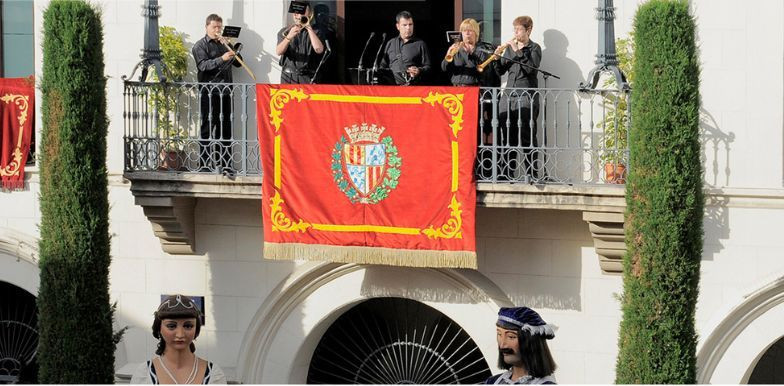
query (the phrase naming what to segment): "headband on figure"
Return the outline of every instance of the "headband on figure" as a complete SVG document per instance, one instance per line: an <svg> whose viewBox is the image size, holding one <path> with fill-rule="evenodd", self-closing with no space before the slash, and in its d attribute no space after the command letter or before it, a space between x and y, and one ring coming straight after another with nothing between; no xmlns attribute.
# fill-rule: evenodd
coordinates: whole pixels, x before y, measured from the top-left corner
<svg viewBox="0 0 784 386"><path fill-rule="evenodd" d="M194 317L198 319L201 317L201 313L198 307L192 299L184 295L178 294L174 295L171 295L162 301L154 315L160 319L176 317Z"/></svg>

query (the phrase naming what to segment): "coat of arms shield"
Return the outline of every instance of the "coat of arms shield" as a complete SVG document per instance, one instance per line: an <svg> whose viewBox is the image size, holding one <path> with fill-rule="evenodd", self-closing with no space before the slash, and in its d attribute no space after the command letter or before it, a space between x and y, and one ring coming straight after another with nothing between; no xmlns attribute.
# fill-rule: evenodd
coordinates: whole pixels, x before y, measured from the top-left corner
<svg viewBox="0 0 784 386"><path fill-rule="evenodd" d="M371 144L345 144L343 151L345 159L345 165L349 180L354 187L360 192L362 196L366 196L375 189L375 188L383 178L386 161L386 151L384 144L376 143Z"/></svg>
<svg viewBox="0 0 784 386"><path fill-rule="evenodd" d="M381 126L364 124L344 128L346 133L334 147L332 169L335 181L340 189L344 192L351 201L367 204L374 204L387 197L391 190L396 187L400 171L401 160L391 137L380 137L385 128Z"/></svg>

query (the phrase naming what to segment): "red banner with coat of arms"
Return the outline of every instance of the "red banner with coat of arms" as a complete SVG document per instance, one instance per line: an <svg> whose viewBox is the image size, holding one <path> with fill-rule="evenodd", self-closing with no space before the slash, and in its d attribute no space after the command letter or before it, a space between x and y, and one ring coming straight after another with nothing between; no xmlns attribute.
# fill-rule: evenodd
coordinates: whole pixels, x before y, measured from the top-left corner
<svg viewBox="0 0 784 386"><path fill-rule="evenodd" d="M30 78L0 78L0 119L2 119L2 128L0 132L0 186L5 190L15 190L24 188L24 167L28 157L32 138L34 109L34 79Z"/></svg>
<svg viewBox="0 0 784 386"><path fill-rule="evenodd" d="M476 194L473 170L476 153L478 88L454 87L404 87L305 85L274 85L258 84L257 92L260 152L263 174L264 257L271 259L299 259L425 267L447 267L476 268L475 235L475 210Z"/></svg>

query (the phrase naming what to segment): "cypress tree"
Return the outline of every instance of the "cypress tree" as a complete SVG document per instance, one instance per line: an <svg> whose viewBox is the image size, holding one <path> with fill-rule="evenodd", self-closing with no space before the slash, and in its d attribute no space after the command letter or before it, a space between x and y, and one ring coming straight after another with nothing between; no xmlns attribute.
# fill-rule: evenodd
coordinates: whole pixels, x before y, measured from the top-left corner
<svg viewBox="0 0 784 386"><path fill-rule="evenodd" d="M115 343L112 330L113 308L109 305L108 278L110 261L106 156L107 117L103 49L103 29L99 11L83 1L56 0L51 2L44 14L42 96L42 139L40 207L41 211L40 238L40 287L38 299L39 317L39 381L43 383L113 383Z"/></svg>
<svg viewBox="0 0 784 386"><path fill-rule="evenodd" d="M616 374L616 383L696 383L696 334L694 323L702 245L703 194L698 135L700 97L699 92L699 69L695 41L695 23L686 0L651 0L638 9L634 22L636 48L634 70L636 78L632 96L632 130L630 134L630 156L631 166L626 187L626 242L628 250L624 260L624 294L622 298L623 319L621 323Z"/></svg>

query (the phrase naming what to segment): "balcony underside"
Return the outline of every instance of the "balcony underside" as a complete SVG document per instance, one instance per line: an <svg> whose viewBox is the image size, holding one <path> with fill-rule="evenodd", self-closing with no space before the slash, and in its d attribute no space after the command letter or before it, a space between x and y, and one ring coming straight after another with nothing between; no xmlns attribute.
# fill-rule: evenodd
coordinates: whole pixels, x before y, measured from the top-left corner
<svg viewBox="0 0 784 386"><path fill-rule="evenodd" d="M174 254L192 254L195 250L193 207L197 198L215 198L261 200L262 176L241 176L231 177L210 174L145 172L125 172L124 177L131 182L131 191L153 225L156 234L161 240L164 251ZM607 273L621 273L621 261L625 248L623 240L623 213L625 209L624 185L603 184L599 185L547 185L478 183L477 188L477 205L492 208L518 208L581 211L592 234L602 270Z"/></svg>

